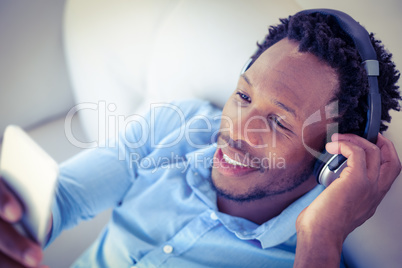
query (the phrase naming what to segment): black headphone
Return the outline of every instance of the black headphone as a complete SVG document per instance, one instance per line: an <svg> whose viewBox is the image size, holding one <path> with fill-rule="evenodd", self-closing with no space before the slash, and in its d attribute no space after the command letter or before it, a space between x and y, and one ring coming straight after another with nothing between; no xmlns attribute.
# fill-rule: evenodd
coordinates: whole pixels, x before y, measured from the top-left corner
<svg viewBox="0 0 402 268"><path fill-rule="evenodd" d="M368 97L368 108L365 129L362 137L376 144L378 134L380 129L381 119L381 96L379 92L377 76L379 76L379 64L377 59L377 55L371 43L369 35L366 29L361 26L360 24L347 14L337 10L325 9L311 9L299 12L295 15L301 14L310 15L308 14L319 13L325 15L329 15L335 18L338 24L345 33L352 39L357 50L362 59L362 63L367 73L368 77L369 92ZM332 155L325 150L316 161L313 172L318 182L326 187L336 179L347 165L347 159L341 154ZM242 70L242 74L255 62L250 58Z"/></svg>

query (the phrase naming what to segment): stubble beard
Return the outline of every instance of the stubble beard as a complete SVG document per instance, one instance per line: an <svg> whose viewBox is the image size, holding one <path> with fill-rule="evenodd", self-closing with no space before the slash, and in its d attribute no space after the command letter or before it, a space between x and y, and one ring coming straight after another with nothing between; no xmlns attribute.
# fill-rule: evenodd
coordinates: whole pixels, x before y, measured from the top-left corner
<svg viewBox="0 0 402 268"><path fill-rule="evenodd" d="M217 195L226 199L240 203L256 201L262 199L270 197L274 197L285 193L293 191L309 179L312 173L314 162L308 165L300 174L285 178L282 181L284 182L279 187L272 184L264 185L256 185L244 193L236 193L233 191L224 188L217 185L213 178L211 179L212 188L216 191ZM270 172L269 170L266 172Z"/></svg>

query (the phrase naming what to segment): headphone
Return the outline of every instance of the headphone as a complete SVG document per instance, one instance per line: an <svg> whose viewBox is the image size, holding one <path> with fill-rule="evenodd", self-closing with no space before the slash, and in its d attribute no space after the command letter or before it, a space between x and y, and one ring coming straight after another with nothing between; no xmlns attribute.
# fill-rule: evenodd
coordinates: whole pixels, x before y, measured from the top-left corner
<svg viewBox="0 0 402 268"><path fill-rule="evenodd" d="M296 15L301 14L307 15L317 13L331 16L336 19L337 23L346 34L352 39L357 50L362 60L362 63L367 73L368 77L369 92L367 101L368 107L365 129L362 137L376 144L378 134L380 129L381 119L381 96L378 88L379 64L377 59L377 55L371 43L367 30L351 17L345 13L337 10L327 9L310 9L298 12ZM328 187L333 181L339 177L341 172L347 165L347 160L343 155L339 154L331 155L325 149L317 160L315 164L313 172L318 183ZM244 73L254 62L251 57L246 63L241 72Z"/></svg>

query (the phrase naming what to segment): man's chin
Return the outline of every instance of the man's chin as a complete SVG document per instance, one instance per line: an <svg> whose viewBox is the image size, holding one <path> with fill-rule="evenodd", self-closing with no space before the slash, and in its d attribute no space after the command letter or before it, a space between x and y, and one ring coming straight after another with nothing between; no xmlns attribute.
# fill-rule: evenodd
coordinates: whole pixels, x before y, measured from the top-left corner
<svg viewBox="0 0 402 268"><path fill-rule="evenodd" d="M255 182L263 177L258 176L254 178L254 176L248 177L249 176L241 177L229 177L221 174L216 167L213 167L211 175L212 188L214 189L219 197L238 202L250 202L272 197L292 192L301 187L308 181L310 181L311 174L311 170L307 169L297 175L297 176L279 179L280 183L269 182L269 175L263 176L264 180L259 183ZM281 176L279 174L273 175L272 173L271 176L277 177ZM316 182L312 178L311 181Z"/></svg>
<svg viewBox="0 0 402 268"><path fill-rule="evenodd" d="M257 200L259 200L266 197L267 196L265 192L261 190L259 190L252 192L240 194L241 193L236 193L227 189L217 186L214 182L214 180L212 180L212 187L219 197L233 201L238 203L249 202Z"/></svg>

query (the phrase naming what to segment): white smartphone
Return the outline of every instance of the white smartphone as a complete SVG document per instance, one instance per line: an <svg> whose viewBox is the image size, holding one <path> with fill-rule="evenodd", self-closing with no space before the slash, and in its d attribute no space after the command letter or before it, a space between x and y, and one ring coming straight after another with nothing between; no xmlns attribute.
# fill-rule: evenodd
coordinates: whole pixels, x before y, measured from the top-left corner
<svg viewBox="0 0 402 268"><path fill-rule="evenodd" d="M46 239L51 207L54 197L59 170L58 165L46 152L19 127L14 125L11 125L6 128L4 134L0 162L0 174L6 184L19 200L23 206L24 212L22 220L14 226L22 234L43 246Z"/></svg>

